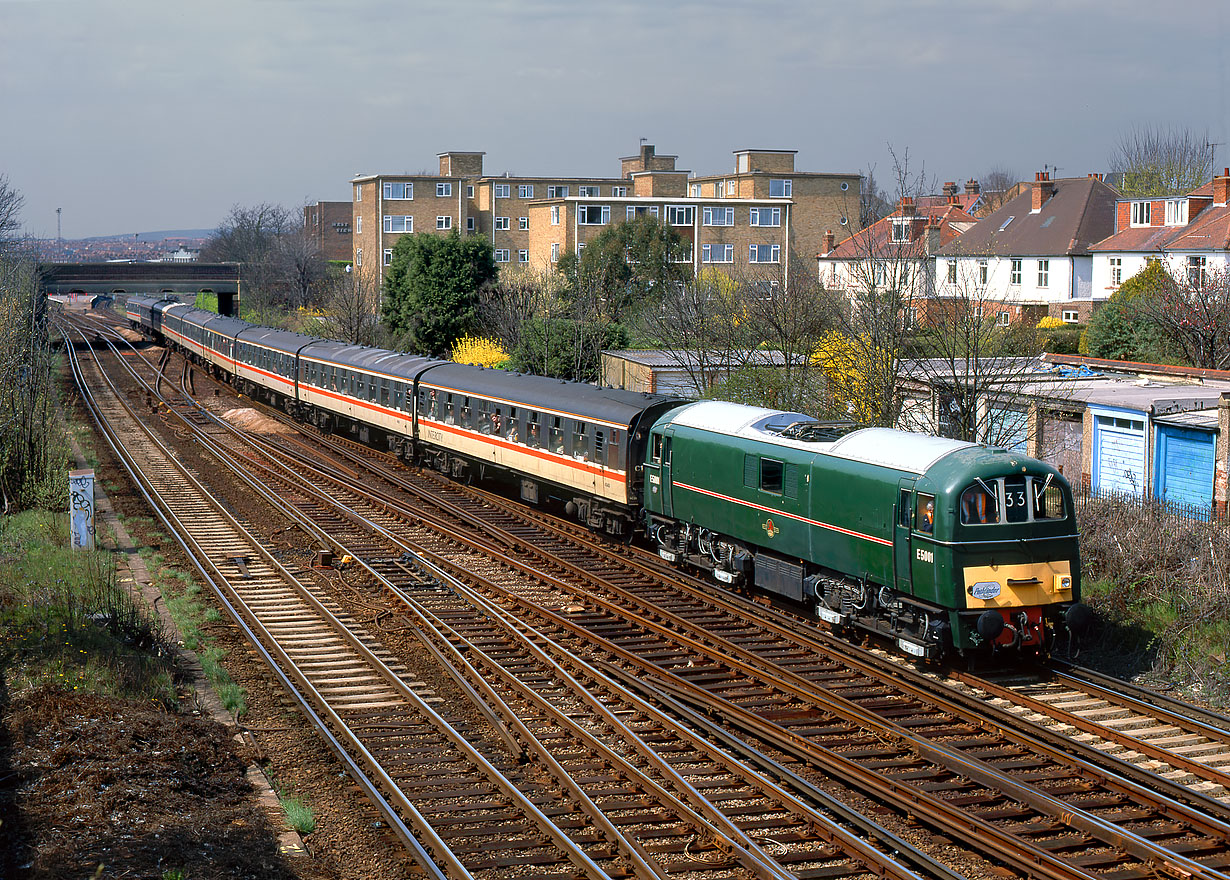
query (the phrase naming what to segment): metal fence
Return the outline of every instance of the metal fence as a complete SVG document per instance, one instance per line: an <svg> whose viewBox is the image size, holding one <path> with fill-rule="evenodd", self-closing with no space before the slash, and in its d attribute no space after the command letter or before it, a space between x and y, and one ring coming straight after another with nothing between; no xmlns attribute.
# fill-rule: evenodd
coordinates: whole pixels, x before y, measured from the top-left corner
<svg viewBox="0 0 1230 880"><path fill-rule="evenodd" d="M1145 515L1160 519L1190 520L1208 522L1218 519L1222 523L1226 522L1225 518L1218 518L1216 512L1211 504L1190 503L1166 501L1137 494L1100 491L1089 489L1082 490L1073 486L1074 500L1078 514L1082 513L1085 506L1092 503L1110 502L1134 509Z"/></svg>

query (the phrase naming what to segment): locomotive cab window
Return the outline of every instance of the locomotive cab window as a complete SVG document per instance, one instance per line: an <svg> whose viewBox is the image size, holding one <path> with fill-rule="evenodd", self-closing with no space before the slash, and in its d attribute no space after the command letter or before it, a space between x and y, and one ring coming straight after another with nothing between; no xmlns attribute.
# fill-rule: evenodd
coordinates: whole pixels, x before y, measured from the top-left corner
<svg viewBox="0 0 1230 880"><path fill-rule="evenodd" d="M960 504L962 525L996 524L999 520L999 502L996 481L988 482L980 481L964 490Z"/></svg>
<svg viewBox="0 0 1230 880"><path fill-rule="evenodd" d="M784 477L784 462L766 458L762 458L760 464L760 489L766 492L779 495L783 493Z"/></svg>
<svg viewBox="0 0 1230 880"><path fill-rule="evenodd" d="M1059 487L1051 484L1052 477L1048 476L1045 480L1032 479L1033 510L1034 520L1057 519L1064 519L1065 513L1063 494Z"/></svg>
<svg viewBox="0 0 1230 880"><path fill-rule="evenodd" d="M918 493L916 499L914 525L915 531L926 534L932 534L934 531L935 499L933 495Z"/></svg>
<svg viewBox="0 0 1230 880"><path fill-rule="evenodd" d="M662 455L662 435L655 433L652 436L652 442L651 459L653 463L660 464Z"/></svg>

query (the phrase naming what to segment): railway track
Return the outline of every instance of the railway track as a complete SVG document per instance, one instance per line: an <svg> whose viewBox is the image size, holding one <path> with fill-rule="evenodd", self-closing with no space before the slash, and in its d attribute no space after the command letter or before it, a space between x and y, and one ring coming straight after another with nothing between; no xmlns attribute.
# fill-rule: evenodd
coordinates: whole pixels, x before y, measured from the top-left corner
<svg viewBox="0 0 1230 880"><path fill-rule="evenodd" d="M1227 824L1223 805L1112 761L1105 765L1067 740L1078 759L1065 754L1061 738L1034 733L1006 737L968 704L941 706L917 682L892 689L896 676L865 660L860 667L840 655L841 643L798 630L789 621L735 600L719 599L680 580L666 585L652 566L617 558L608 547L577 545L575 535L551 534L543 518L427 480L415 493L418 505L442 491L466 500L442 505L461 526L484 537L461 538L456 526L448 539L477 549L530 577L530 585L515 592L486 581L474 585L488 601L516 607L522 625L531 620L538 632L620 678L652 681L681 715L686 701L704 712L721 712L730 728L762 737L783 755L824 769L956 838L974 829L1002 847L1001 860L1029 876L1151 876L1158 871L1184 876L1225 877ZM371 505L376 515L419 521L439 516L420 510L408 515L386 497L345 502ZM474 561L456 563L441 554L437 561L473 581ZM302 448L284 451L284 464L303 463ZM544 546L531 565L510 556ZM420 478L397 472L402 490Z"/></svg>
<svg viewBox="0 0 1230 880"><path fill-rule="evenodd" d="M417 716L406 709L414 694L398 693L407 673L385 658L381 683L367 680L355 652L371 663L382 650L351 640L355 627L304 584L285 586L247 556L227 556L248 584L227 583L231 605L239 608L260 641L275 644L272 652L321 703L334 703L326 713L336 726L340 714L363 712L362 729L380 732L376 739L397 744L376 764L433 768L424 779L386 781L403 795L407 786L445 808L428 810L402 803L401 810L415 813L419 830L432 828L432 839L456 858L445 865L453 872L531 866L535 874L558 857L541 837L553 837L565 856L587 876L710 876L805 877L918 876L794 799L774 802L775 788L735 759L693 741L690 748L675 741L669 725L659 723L656 749L650 749L606 708L605 718L642 745L640 754L696 802L689 805L571 720L566 709L550 709L551 703L521 686L521 700L537 701L536 733L478 678L468 691L486 690L486 708L501 716L493 727L505 733L505 754L522 761L529 747L536 751L534 765L556 777L558 793L538 780L521 779L516 789L486 768L487 781L475 780L466 761L439 749L458 749L477 767L484 763L443 719L421 704ZM571 841L554 821L539 821L536 838L517 823L517 808L532 815L531 802L572 830ZM186 409L184 425L199 428L197 440L210 439L201 412L185 397L176 402ZM779 852L770 857L746 830L771 826L784 825L769 841ZM208 555L229 554L237 536L225 530L202 547ZM742 821L732 821L709 800L711 792L722 802L738 801ZM478 838L486 858L473 865L476 849L456 846L458 838ZM432 579L417 575L408 586L429 595L437 592ZM583 688L568 696L574 710L581 703L601 705ZM674 762L688 765L687 778L656 752L666 745ZM402 559L383 561L404 580L410 569ZM548 741L568 753L568 769L551 756ZM429 739L416 743L401 729L407 725L424 733ZM219 530L212 517L203 517L198 529ZM306 592L311 611L327 619L325 625L300 605ZM587 740L591 755L578 750L577 740ZM578 804L593 824L577 821ZM931 876L951 876L933 864ZM643 835L654 842L646 847L637 842ZM586 862L584 848L598 851ZM899 850L909 846L888 836ZM631 826L636 837L619 830Z"/></svg>

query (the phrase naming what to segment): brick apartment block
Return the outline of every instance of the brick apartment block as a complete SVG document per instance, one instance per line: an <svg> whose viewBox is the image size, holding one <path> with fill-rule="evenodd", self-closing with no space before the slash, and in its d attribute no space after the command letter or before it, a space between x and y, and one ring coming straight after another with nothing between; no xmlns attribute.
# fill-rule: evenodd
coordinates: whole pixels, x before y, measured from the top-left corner
<svg viewBox="0 0 1230 880"><path fill-rule="evenodd" d="M675 227L692 248L687 256L695 273L714 267L734 275L787 280L791 261L814 261L826 229L850 229L858 217L860 175L795 171L795 150L736 150L734 170L727 174L699 177L676 168L676 156L656 154L654 145L645 144L636 155L621 158L620 176L587 178L484 176L482 152L448 152L439 154L439 174L359 175L352 180L353 256L356 265L378 266L382 276L398 237L415 231L488 235L501 270L520 268L549 269L564 253L577 252L608 225L648 213Z"/></svg>
<svg viewBox="0 0 1230 880"><path fill-rule="evenodd" d="M339 261L352 259L352 206L350 202L332 201L319 201L313 205L304 206L304 228L315 242L325 259Z"/></svg>

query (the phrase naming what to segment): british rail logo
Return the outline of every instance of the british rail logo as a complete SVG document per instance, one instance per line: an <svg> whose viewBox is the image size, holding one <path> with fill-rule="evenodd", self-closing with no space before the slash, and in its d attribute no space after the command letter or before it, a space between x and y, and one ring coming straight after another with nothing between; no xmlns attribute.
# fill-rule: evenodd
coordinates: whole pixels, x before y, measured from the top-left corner
<svg viewBox="0 0 1230 880"><path fill-rule="evenodd" d="M776 526L770 517L762 526L762 528L770 539L774 537L782 530Z"/></svg>

